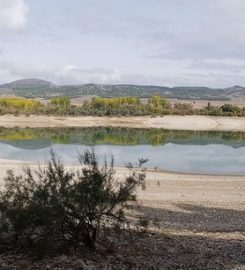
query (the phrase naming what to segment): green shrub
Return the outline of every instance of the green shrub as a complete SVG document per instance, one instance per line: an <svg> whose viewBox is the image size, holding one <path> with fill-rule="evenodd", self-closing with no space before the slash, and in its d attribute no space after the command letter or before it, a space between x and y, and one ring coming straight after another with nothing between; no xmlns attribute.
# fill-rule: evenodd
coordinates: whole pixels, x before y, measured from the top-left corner
<svg viewBox="0 0 245 270"><path fill-rule="evenodd" d="M68 97L59 97L51 99L50 103L53 105L64 108L68 108L70 105L70 98Z"/></svg>
<svg viewBox="0 0 245 270"><path fill-rule="evenodd" d="M138 221L137 223L137 227L141 230L143 231L141 232L146 232L147 228L149 227L149 223L150 223L148 218L145 216L141 216Z"/></svg>
<svg viewBox="0 0 245 270"><path fill-rule="evenodd" d="M129 203L136 200L136 188L140 186L144 188L145 173L143 165L146 161L140 160L136 167L129 163L127 167L130 171L129 175L122 180L117 181L115 177L115 173L113 165L113 158L109 166L105 160L103 167L99 163L98 159L93 151L86 151L79 156L81 168L77 171L67 171L64 166L56 157L54 153L47 167L41 168L34 172L27 166L21 175L15 175L12 171L8 171L5 181L5 188L0 197L0 217L1 227L3 231L14 234L17 241L24 238L27 242L40 247L54 244L56 240L61 240L70 244L75 247L82 243L91 248L95 248L98 237L105 226L124 223L125 219L124 211L128 206Z"/></svg>
<svg viewBox="0 0 245 270"><path fill-rule="evenodd" d="M220 107L220 108L223 113L232 114L237 114L241 112L241 109L237 106L230 104L225 104Z"/></svg>

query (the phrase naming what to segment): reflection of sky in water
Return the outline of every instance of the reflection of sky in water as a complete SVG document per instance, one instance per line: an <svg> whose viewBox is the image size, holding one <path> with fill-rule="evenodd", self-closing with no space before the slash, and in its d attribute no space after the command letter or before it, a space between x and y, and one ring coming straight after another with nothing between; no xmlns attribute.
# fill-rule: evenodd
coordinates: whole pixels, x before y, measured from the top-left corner
<svg viewBox="0 0 245 270"><path fill-rule="evenodd" d="M96 153L101 157L114 155L115 160L115 164L123 165L127 162L134 162L138 160L138 158L149 158L148 167L157 167L168 170L183 172L229 174L245 174L245 147L235 148L225 145L181 145L168 143L170 144L158 146L145 145L129 146L107 145L98 145L94 147ZM49 159L51 147L48 147L36 150L29 150L17 148L6 144L0 143L1 150L0 154L0 158L4 159L34 161L43 161ZM72 145L61 145L54 144L52 147L54 150L63 161L67 163L76 163L78 153L88 148L86 146Z"/></svg>

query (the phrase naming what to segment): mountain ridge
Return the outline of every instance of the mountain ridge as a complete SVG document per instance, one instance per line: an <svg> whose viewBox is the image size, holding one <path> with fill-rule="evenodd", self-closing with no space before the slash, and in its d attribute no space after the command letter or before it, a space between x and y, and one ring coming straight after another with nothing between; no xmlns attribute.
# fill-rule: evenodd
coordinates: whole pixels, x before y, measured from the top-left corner
<svg viewBox="0 0 245 270"><path fill-rule="evenodd" d="M32 98L50 98L54 96L67 96L71 97L88 96L88 95L106 97L126 96L149 97L153 95L162 95L168 98L186 99L215 100L230 100L234 98L241 98L245 99L245 87L237 85L226 88L213 88L196 86L184 86L172 87L152 85L121 84L108 85L91 83L78 85L56 85L51 82L41 79L30 78L26 79L18 80L0 85L0 96L7 95L11 95Z"/></svg>

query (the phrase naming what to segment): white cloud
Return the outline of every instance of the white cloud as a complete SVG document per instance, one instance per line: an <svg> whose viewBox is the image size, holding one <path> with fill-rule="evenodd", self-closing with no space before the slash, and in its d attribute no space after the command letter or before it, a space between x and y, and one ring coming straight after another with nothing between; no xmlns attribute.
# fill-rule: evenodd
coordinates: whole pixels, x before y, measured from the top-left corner
<svg viewBox="0 0 245 270"><path fill-rule="evenodd" d="M0 30L3 31L18 31L22 30L25 26L27 22L28 7L25 2L24 0L0 0Z"/></svg>
<svg viewBox="0 0 245 270"><path fill-rule="evenodd" d="M23 65L11 62L0 62L0 78L4 79L4 81L0 81L0 83L4 83L23 78L38 78L48 80L59 85L72 84L84 84L88 83L111 84L123 83L142 84L150 84L170 86L182 85L195 86L228 87L236 84L245 85L245 69L240 68L240 64L243 68L244 62L242 61L238 61L235 59L228 59L225 61L221 61L214 59L209 59L203 62L187 61L183 64L182 60L172 63L168 59L164 64L165 68L158 71L153 74L147 75L143 73L129 73L119 72L118 70L97 68L89 69L83 69L74 65L56 66L45 66ZM207 65L213 65L217 64L216 68L205 67ZM234 65L234 69L228 68L230 63ZM225 68L224 67L224 63L226 63Z"/></svg>
<svg viewBox="0 0 245 270"><path fill-rule="evenodd" d="M77 84L96 83L103 84L116 83L121 82L121 76L119 71L115 69L116 70L104 69L100 68L88 69L83 69L73 65L57 66L50 67L46 66L30 66L20 65L10 62L6 62L2 61L0 64L0 74L5 74L6 81L0 83L2 83L16 79L27 78L37 78L49 80L54 83L59 84Z"/></svg>
<svg viewBox="0 0 245 270"><path fill-rule="evenodd" d="M0 79L5 82L15 79L33 77L46 79L58 84L109 83L157 84L174 86L179 85L202 85L216 87L226 87L236 84L245 85L245 0L208 0L204 1L190 0L186 1L172 0L135 0L135 5L132 6L131 0L124 0L119 3L108 0L75 1L25 0L0 0L0 30L20 31L25 26L28 12L27 3L31 6L30 27L27 34L1 41L0 47L1 59L5 59L9 63L0 63Z"/></svg>
<svg viewBox="0 0 245 270"><path fill-rule="evenodd" d="M89 69L83 69L76 66L71 65L67 65L58 70L54 75L56 77L56 81L61 84L65 84L68 83L72 84L77 83L103 83L101 84L110 83L114 83L118 82L122 79L118 70L112 70L99 68Z"/></svg>

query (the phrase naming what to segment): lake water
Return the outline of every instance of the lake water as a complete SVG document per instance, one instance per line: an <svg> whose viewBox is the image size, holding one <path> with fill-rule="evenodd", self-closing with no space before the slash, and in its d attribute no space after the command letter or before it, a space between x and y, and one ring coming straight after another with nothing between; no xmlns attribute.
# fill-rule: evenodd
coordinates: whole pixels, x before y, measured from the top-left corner
<svg viewBox="0 0 245 270"><path fill-rule="evenodd" d="M65 163L76 164L78 153L92 146L97 154L102 158L106 157L114 156L115 164L119 165L123 165L127 162L134 162L141 158L145 158L149 159L147 167L156 167L167 170L181 172L197 173L228 174L245 174L245 133L225 132L203 132L169 131L156 129L144 130L139 129L97 128L74 128L70 129L0 129L0 159L4 159L34 161L44 161L49 159L52 148Z"/></svg>

